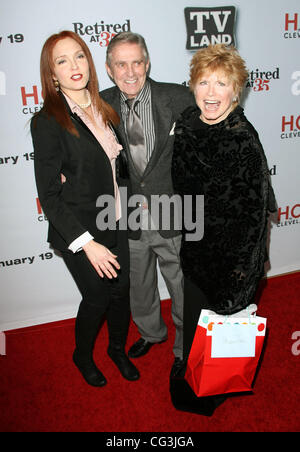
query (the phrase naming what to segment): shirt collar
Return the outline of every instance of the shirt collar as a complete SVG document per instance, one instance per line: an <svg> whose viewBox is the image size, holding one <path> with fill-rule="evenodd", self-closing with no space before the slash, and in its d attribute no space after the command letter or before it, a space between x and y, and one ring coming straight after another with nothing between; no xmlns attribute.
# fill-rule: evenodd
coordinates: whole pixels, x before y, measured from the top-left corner
<svg viewBox="0 0 300 452"><path fill-rule="evenodd" d="M147 79L142 89L136 97L135 100L145 104L150 100L150 92L151 92L149 80L148 82ZM120 92L121 101L125 104L127 98L123 92Z"/></svg>
<svg viewBox="0 0 300 452"><path fill-rule="evenodd" d="M67 102L72 113L76 113L78 116L82 116L83 113L81 109L76 102L71 99L68 95L63 92L62 92Z"/></svg>

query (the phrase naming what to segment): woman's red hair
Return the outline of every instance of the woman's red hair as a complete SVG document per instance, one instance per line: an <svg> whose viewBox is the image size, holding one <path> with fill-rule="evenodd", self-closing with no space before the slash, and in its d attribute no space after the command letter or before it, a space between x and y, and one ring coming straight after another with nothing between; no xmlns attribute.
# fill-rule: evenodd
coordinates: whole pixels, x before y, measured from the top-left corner
<svg viewBox="0 0 300 452"><path fill-rule="evenodd" d="M78 136L78 132L72 122L62 98L56 90L53 80L54 67L53 62L53 49L57 42L66 38L70 38L74 40L80 45L86 56L89 66L89 81L87 87L91 97L92 103L101 114L105 124L111 123L115 125L119 124L119 117L115 110L100 97L98 82L96 71L91 53L85 42L75 33L71 31L66 30L56 34L51 35L46 41L42 49L40 64L40 72L43 96L44 98L44 110L48 115L53 116L60 125L72 133Z"/></svg>

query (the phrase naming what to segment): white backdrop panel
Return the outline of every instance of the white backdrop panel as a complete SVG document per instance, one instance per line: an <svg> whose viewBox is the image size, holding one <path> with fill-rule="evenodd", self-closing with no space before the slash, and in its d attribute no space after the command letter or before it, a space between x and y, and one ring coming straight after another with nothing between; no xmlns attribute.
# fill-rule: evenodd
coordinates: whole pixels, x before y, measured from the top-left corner
<svg viewBox="0 0 300 452"><path fill-rule="evenodd" d="M111 38L111 31L130 30L141 33L145 38L151 55L151 77L161 81L183 83L189 80L189 64L194 51L186 50L187 35L184 14L185 7L219 7L234 6L236 10L235 33L236 44L251 73L243 104L247 116L259 132L267 156L279 207L279 222L272 227L270 241L271 266L268 277L300 269L299 242L300 211L299 151L300 129L300 65L299 61L300 25L300 8L298 0L260 0L227 2L223 0L215 1L152 0L148 2L114 0L110 2L66 0L52 0L50 4L39 0L12 0L0 6L0 101L1 129L0 166L0 210L1 214L0 271L1 296L0 305L0 331L76 316L80 296L60 257L46 244L47 222L38 204L33 171L33 150L28 125L32 114L41 108L42 100L39 76L39 59L42 45L49 35L65 29L80 32L92 52L96 65L101 89L112 86L104 67L107 39ZM159 272L159 287L162 299L169 297L165 285ZM203 29L209 25L204 19Z"/></svg>

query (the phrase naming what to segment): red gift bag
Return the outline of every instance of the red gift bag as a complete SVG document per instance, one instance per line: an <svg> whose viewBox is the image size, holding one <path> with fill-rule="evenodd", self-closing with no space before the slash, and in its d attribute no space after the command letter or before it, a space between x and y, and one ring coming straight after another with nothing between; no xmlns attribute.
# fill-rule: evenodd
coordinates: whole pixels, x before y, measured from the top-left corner
<svg viewBox="0 0 300 452"><path fill-rule="evenodd" d="M256 305L251 305L249 311L245 310L231 316L224 316L218 315L212 311L202 310L200 316L187 364L185 379L198 397L238 392L252 391L252 385L263 346L266 329L266 319L249 314L256 310ZM248 341L254 341L253 344L246 344L244 332L250 332ZM239 340L241 344L241 352L239 356ZM253 352L249 352L252 346ZM231 336L233 331L235 336Z"/></svg>

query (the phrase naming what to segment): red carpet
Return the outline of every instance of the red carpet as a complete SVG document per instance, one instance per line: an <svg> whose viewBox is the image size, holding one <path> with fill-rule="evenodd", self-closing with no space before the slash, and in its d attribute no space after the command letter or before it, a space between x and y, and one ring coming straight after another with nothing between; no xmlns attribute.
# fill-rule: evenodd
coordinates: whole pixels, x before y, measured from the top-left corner
<svg viewBox="0 0 300 452"><path fill-rule="evenodd" d="M292 354L292 344L297 352L300 348L292 338L293 332L300 331L299 315L300 273L268 279L260 300L258 314L268 318L268 335L261 365L254 387L254 394L234 396L221 405L210 418L175 410L169 397L169 371L173 361L172 348L174 333L171 321L169 300L162 303L162 311L166 322L169 326L169 341L152 348L149 354L134 361L142 374L139 382L126 382L106 354L107 332L105 324L100 332L95 351L96 361L108 380L108 385L100 389L88 387L73 364L71 358L74 345L74 320L58 322L7 332L7 356L0 356L0 431L5 432L172 432L211 432L215 431L234 432L244 431L249 432L299 431L299 398L300 355ZM128 340L130 346L138 337L137 330L132 323Z"/></svg>

